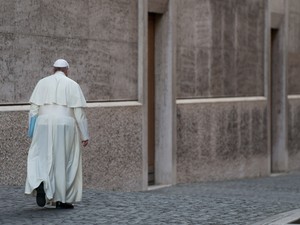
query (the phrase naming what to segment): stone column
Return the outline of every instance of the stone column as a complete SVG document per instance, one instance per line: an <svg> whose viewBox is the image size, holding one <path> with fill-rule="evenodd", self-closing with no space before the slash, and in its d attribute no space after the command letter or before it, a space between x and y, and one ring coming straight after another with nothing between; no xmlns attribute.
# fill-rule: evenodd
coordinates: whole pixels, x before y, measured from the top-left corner
<svg viewBox="0 0 300 225"><path fill-rule="evenodd" d="M156 26L157 28L156 36L157 44L155 48L157 49L155 57L155 63L156 67L155 72L155 94L156 92L155 100L156 104L155 115L156 120L155 123L155 137L156 141L155 146L155 184L176 184L176 101L176 33L176 22L177 14L176 16L177 8L176 10L177 0L172 0L168 2L168 9L157 22Z"/></svg>
<svg viewBox="0 0 300 225"><path fill-rule="evenodd" d="M138 100L142 103L143 107L142 114L142 140L143 170L142 172L143 182L142 186L143 190L147 190L148 186L148 100L147 102L148 96L147 97L148 88L147 90L148 63L147 42L148 44L147 33L147 4L148 0L138 0L138 22L139 20L138 29Z"/></svg>
<svg viewBox="0 0 300 225"><path fill-rule="evenodd" d="M271 104L270 108L271 112L271 172L277 173L286 171L288 168L288 160L287 137L287 61L288 39L288 0L284 0L280 1L271 2L271 27L273 30L271 40L271 75L270 90Z"/></svg>

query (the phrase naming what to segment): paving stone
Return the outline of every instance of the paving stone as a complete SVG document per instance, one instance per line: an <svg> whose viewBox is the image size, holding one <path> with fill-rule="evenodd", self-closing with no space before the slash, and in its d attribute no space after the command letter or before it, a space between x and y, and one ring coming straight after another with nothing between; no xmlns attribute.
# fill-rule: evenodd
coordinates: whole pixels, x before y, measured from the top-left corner
<svg viewBox="0 0 300 225"><path fill-rule="evenodd" d="M34 197L23 195L24 187L4 186L0 186L0 224L15 224L19 225L34 224L131 224L140 224L144 225L151 224L181 224L204 224L225 225L229 224L242 225L250 225L274 215L284 212L300 208L300 172L295 172L274 177L217 182L208 182L189 184L181 184L157 190L140 192L110 192L88 189L84 190L83 196L83 201L75 205L75 209L71 210L59 210L50 207L42 208L36 206Z"/></svg>

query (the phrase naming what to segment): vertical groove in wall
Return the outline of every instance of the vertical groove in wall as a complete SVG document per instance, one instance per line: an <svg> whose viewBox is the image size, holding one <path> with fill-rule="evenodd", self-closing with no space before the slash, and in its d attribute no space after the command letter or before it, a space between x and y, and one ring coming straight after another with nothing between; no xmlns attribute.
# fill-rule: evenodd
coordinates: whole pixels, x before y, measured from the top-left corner
<svg viewBox="0 0 300 225"><path fill-rule="evenodd" d="M138 92L139 90L138 96L139 102L143 103L142 104L142 169L143 167L142 176L142 189L147 191L148 185L148 99L148 90L147 85L148 69L147 42L148 44L147 31L147 6L148 0L138 0L138 17L139 21L138 28L138 87Z"/></svg>

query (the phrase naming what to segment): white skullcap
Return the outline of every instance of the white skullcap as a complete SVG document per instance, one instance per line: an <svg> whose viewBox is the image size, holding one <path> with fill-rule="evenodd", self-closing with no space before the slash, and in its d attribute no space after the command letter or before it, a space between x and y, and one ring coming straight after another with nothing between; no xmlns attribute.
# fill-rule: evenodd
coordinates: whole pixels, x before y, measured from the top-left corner
<svg viewBox="0 0 300 225"><path fill-rule="evenodd" d="M67 61L63 59L58 59L58 61L57 59L53 65L54 67L63 68L69 68L69 65Z"/></svg>

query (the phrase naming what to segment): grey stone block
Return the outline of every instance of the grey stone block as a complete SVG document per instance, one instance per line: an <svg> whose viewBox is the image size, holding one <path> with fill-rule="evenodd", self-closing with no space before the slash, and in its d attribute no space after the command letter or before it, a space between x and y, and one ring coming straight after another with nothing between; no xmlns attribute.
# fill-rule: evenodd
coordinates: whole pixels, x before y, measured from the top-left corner
<svg viewBox="0 0 300 225"><path fill-rule="evenodd" d="M83 165L84 183L86 187L92 188L112 190L142 190L142 139L142 127L141 108L131 106L129 107L95 108L89 108L87 111L87 115L90 121L90 134L91 138L89 147L83 150Z"/></svg>
<svg viewBox="0 0 300 225"><path fill-rule="evenodd" d="M289 0L288 6L289 4L289 9L291 12L295 12L300 13L300 2L296 0Z"/></svg>
<svg viewBox="0 0 300 225"><path fill-rule="evenodd" d="M41 24L42 18L41 9L41 5L42 1L36 0L23 0L25 1L16 0L15 3L14 7L15 7L13 12L15 24L14 28L14 32L16 32L20 34L30 34L39 35L42 28Z"/></svg>
<svg viewBox="0 0 300 225"><path fill-rule="evenodd" d="M210 57L211 52L209 49L205 48L197 48L196 51L196 64L195 68L196 76L195 82L196 88L195 92L196 96L209 96L210 94L210 75L211 71L210 64Z"/></svg>
<svg viewBox="0 0 300 225"><path fill-rule="evenodd" d="M178 1L178 14L177 18L178 30L178 34L177 39L178 39L177 43L181 46L188 46L207 47L211 46L211 21L210 4L208 0L201 1L191 0L185 1Z"/></svg>
<svg viewBox="0 0 300 225"><path fill-rule="evenodd" d="M97 1L89 0L69 1L29 0L19 1L13 0L8 2L1 2L1 10L0 21L4 23L0 27L0 51L1 55L0 64L2 89L1 102L27 102L37 81L41 78L52 74L52 64L58 58L65 58L70 64L70 77L81 85L87 100L106 100L111 99L118 100L122 99L131 100L137 100L137 24L137 1ZM19 78L11 80L10 76Z"/></svg>
<svg viewBox="0 0 300 225"><path fill-rule="evenodd" d="M300 146L300 104L299 99L289 99L288 112L288 143L289 163L289 169L293 170L298 169L300 168L299 164L300 156L300 150L299 152Z"/></svg>
<svg viewBox="0 0 300 225"><path fill-rule="evenodd" d="M267 139L265 135L267 125L266 114L266 102L262 101L245 102L241 101L240 102L214 103L177 104L177 122L178 126L177 133L177 178L178 182L192 182L205 180L226 179L236 178L245 176L250 177L269 173L268 160Z"/></svg>
<svg viewBox="0 0 300 225"><path fill-rule="evenodd" d="M300 53L290 53L288 59L289 57L288 64L288 93L289 95L293 95L300 94L300 81L298 78L299 76L300 66L299 62L300 58Z"/></svg>
<svg viewBox="0 0 300 225"><path fill-rule="evenodd" d="M79 0L75 2L70 0L62 1L56 0L52 1L48 0L43 0L41 2L40 11L39 9L41 19L40 23L41 29L40 31L35 30L35 32L38 32L43 35L50 36L58 37L81 38L87 38L89 33L89 2L84 0Z"/></svg>
<svg viewBox="0 0 300 225"><path fill-rule="evenodd" d="M258 1L247 1L243 2L234 0L227 1L214 0L210 1L189 1L183 2L179 1L178 24L178 33L177 80L177 98L196 97L245 96L259 96L264 94L264 74L263 66L264 32L265 20L264 4Z"/></svg>
<svg viewBox="0 0 300 225"><path fill-rule="evenodd" d="M14 95L15 87L15 82L16 78L13 73L15 65L14 57L13 44L15 40L15 35L10 33L0 33L0 52L1 50L0 59L0 102L14 102L15 98L15 93Z"/></svg>
<svg viewBox="0 0 300 225"><path fill-rule="evenodd" d="M0 153L0 183L3 185L23 185L25 181L26 175L26 166L28 149L30 144L30 140L27 135L28 112L0 112L0 124L1 122L0 131L1 150Z"/></svg>
<svg viewBox="0 0 300 225"><path fill-rule="evenodd" d="M224 85L223 81L224 77L224 57L223 50L218 48L214 49L213 49L211 53L211 59L210 70L211 68L210 81L211 84L210 89L211 87L210 92L211 96L216 96L221 97L219 96L224 96Z"/></svg>
<svg viewBox="0 0 300 225"><path fill-rule="evenodd" d="M91 39L104 40L128 42L137 42L138 8L137 0L124 0L120 1L100 0L102 1L94 0L89 0L89 25L90 29L89 32L89 36Z"/></svg>
<svg viewBox="0 0 300 225"><path fill-rule="evenodd" d="M86 187L110 190L142 190L142 131L141 107L135 106L126 106L116 107L87 108L86 110L89 121L90 141L88 147L82 148L83 158L83 172L84 186ZM24 185L26 177L26 169L27 155L30 145L30 139L27 137L28 111L9 111L7 112L0 112L0 123L1 121L0 134L1 147L0 156L0 184L5 185Z"/></svg>
<svg viewBox="0 0 300 225"><path fill-rule="evenodd" d="M0 32L12 32L14 31L15 21L15 8L16 0L12 0L8 1L4 0L0 0L0 6L1 4L0 11Z"/></svg>
<svg viewBox="0 0 300 225"><path fill-rule="evenodd" d="M88 48L89 50L88 55L89 59L86 63L87 70L86 72L89 78L87 94L89 100L101 100L116 99L137 100L137 46L134 44L112 42L94 41L89 41Z"/></svg>
<svg viewBox="0 0 300 225"><path fill-rule="evenodd" d="M177 61L177 96L180 97L188 97L195 96L196 89L195 89L196 67L196 54L195 50L185 47L179 47L177 51L178 58Z"/></svg>

